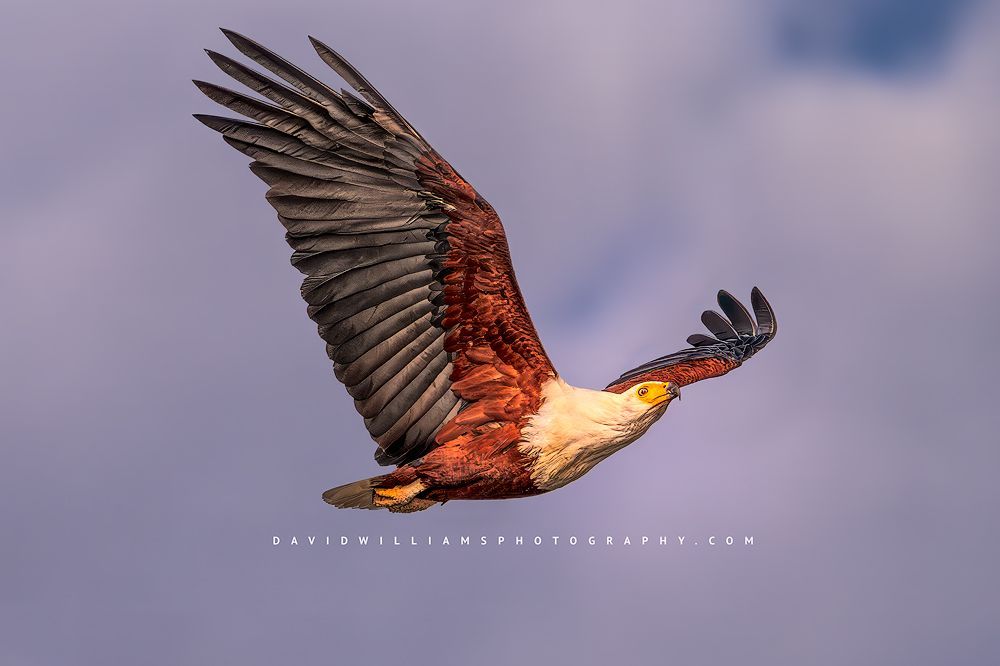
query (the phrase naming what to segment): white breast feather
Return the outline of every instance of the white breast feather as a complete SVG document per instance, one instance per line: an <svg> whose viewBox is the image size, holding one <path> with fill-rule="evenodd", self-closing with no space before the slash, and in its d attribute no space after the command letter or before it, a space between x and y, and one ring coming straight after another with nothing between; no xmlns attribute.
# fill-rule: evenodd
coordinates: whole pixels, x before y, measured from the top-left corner
<svg viewBox="0 0 1000 666"><path fill-rule="evenodd" d="M543 401L539 410L530 420L522 432L523 440L517 445L532 461L532 479L536 486L547 491L558 488L578 478L608 456L640 437L666 411L666 405L653 408L628 395L573 387L557 376L542 388Z"/></svg>

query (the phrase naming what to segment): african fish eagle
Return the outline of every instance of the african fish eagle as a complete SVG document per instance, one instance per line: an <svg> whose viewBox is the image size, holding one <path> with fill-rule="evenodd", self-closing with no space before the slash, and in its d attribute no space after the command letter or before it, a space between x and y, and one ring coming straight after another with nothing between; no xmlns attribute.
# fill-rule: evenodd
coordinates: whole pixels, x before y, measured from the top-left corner
<svg viewBox="0 0 1000 666"><path fill-rule="evenodd" d="M752 313L724 290L717 294L724 315L706 310L701 319L712 334L688 337L689 348L655 359L623 374L601 391L571 386L560 378L543 349L516 282L503 227L495 210L424 139L352 65L326 45L310 37L318 56L358 93L335 90L254 41L225 29L224 34L240 52L284 81L279 82L219 53L207 53L222 71L262 97L255 97L199 80L194 83L209 98L254 122L207 115L195 117L253 160L249 168L271 187L265 196L277 212L293 251L292 264L306 275L301 291L340 381L344 383L377 446L374 458L394 471L327 490L322 497L333 506L412 512L454 499L494 499L523 497L549 492L579 478L607 456L639 438L663 414L682 386L729 372L766 345L776 335L775 313L757 288L751 294Z"/></svg>

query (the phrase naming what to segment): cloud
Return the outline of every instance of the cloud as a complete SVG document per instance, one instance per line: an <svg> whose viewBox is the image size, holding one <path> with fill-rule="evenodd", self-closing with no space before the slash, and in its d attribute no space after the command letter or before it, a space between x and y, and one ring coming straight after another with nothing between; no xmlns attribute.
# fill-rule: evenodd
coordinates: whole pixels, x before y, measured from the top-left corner
<svg viewBox="0 0 1000 666"><path fill-rule="evenodd" d="M896 75L910 73L921 68L935 65L952 44L964 21L972 15L978 4L975 0L857 0L835 3L814 0L805 2L780 2L776 4L777 16L775 22L777 40L783 54L794 60L833 63Z"/></svg>

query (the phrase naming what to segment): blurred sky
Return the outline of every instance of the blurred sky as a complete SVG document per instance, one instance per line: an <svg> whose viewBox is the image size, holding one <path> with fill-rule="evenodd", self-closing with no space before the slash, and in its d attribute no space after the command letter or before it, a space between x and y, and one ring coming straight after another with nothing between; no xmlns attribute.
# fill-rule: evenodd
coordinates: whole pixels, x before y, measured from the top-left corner
<svg viewBox="0 0 1000 666"><path fill-rule="evenodd" d="M899 0L614 3L302 2L43 3L13 0L0 27L5 102L0 107L0 439L0 664L406 663L507 663L984 664L1000 661L997 507L997 257L1000 211L1000 6L989 1ZM304 38L313 33L348 56L497 209L505 221L520 283L547 350L568 382L600 388L624 369L681 347L720 287L744 298L758 284L778 311L781 333L763 353L726 378L693 386L648 435L559 492L519 501L451 504L415 515L334 511L318 498L327 487L377 473L368 437L306 316L281 229L242 157L189 116L220 112L189 83L193 77L229 85L200 49L233 53L219 26L237 29L333 81ZM274 548L274 534L435 536L755 535L754 547Z"/></svg>

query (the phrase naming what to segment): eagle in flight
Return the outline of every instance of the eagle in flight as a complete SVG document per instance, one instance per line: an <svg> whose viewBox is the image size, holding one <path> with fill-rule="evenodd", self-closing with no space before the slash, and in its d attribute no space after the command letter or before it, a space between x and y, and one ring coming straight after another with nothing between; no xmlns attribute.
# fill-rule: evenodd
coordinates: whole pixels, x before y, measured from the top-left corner
<svg viewBox="0 0 1000 666"><path fill-rule="evenodd" d="M700 318L712 335L692 334L686 348L627 371L601 391L571 386L559 376L543 349L516 282L505 234L497 213L352 65L326 45L310 37L318 56L356 91L335 90L249 38L222 30L241 53L282 80L284 84L219 53L207 52L220 69L260 98L197 80L195 85L212 100L251 120L202 115L194 116L251 159L250 170L270 186L266 196L286 230L294 265L306 276L300 290L339 379L345 385L377 446L375 460L395 470L325 491L322 498L333 506L411 512L451 500L516 498L549 492L577 479L609 455L636 440L661 417L684 385L728 373L765 346L777 333L774 312L758 288L751 291L751 313L725 290L717 294L723 315L709 309Z"/></svg>

